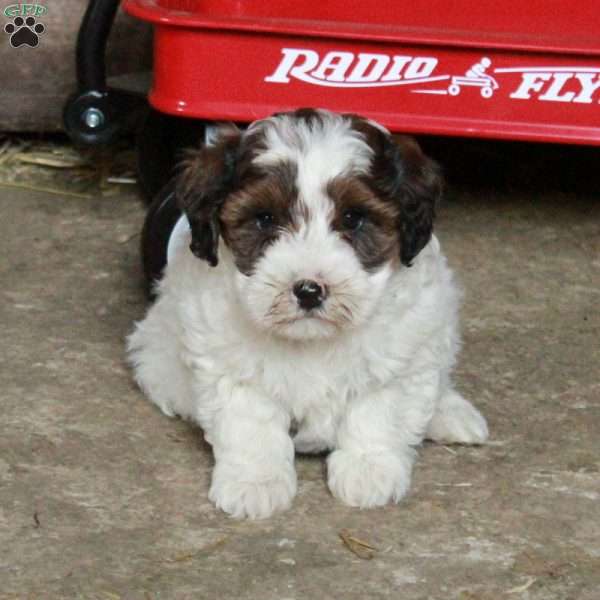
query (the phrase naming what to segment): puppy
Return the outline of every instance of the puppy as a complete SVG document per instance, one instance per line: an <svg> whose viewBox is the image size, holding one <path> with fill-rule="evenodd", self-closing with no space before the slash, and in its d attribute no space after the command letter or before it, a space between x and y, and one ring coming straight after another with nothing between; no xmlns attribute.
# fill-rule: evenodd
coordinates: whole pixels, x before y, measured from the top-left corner
<svg viewBox="0 0 600 600"><path fill-rule="evenodd" d="M216 506L235 517L263 518L290 507L297 488L293 454L327 452L328 486L334 496L348 505L364 508L400 501L409 488L416 447L426 437L439 442L482 443L487 437L487 424L478 411L453 388L450 375L459 345L458 318L459 292L432 230L441 183L437 168L410 138L393 139L385 128L358 116L306 109L257 121L245 131L223 131L213 144L190 153L175 184L177 203L184 213L170 237L168 263L157 289L157 299L129 339L129 354L139 386L164 413L198 422L213 449L215 462L209 496Z"/></svg>

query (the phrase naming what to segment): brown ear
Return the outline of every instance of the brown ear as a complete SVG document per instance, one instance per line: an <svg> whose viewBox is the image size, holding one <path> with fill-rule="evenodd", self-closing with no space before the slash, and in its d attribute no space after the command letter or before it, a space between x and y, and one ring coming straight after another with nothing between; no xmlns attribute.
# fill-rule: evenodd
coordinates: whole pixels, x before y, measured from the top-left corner
<svg viewBox="0 0 600 600"><path fill-rule="evenodd" d="M194 255L205 260L213 267L218 264L218 246L220 234L219 211L225 199L232 190L235 183L237 157L240 140L240 133L237 128L219 130L213 144L188 151L179 168L179 173L176 178L175 191L178 206L186 215L190 224L192 239L190 248Z"/></svg>
<svg viewBox="0 0 600 600"><path fill-rule="evenodd" d="M398 208L398 218L397 225L400 241L400 258L403 265L410 266L412 261L428 242L432 236L436 206L442 191L442 179L437 164L425 156L414 138L406 136L392 136L370 122L355 118L354 127L364 135L367 142L374 151L371 173L374 189L383 198L393 203Z"/></svg>
<svg viewBox="0 0 600 600"><path fill-rule="evenodd" d="M392 169L394 194L400 205L399 226L401 249L401 262L409 267L412 261L429 241L432 235L437 204L442 194L443 184L439 167L435 162L424 155L415 139L405 136L398 136L390 141L392 147L388 150Z"/></svg>

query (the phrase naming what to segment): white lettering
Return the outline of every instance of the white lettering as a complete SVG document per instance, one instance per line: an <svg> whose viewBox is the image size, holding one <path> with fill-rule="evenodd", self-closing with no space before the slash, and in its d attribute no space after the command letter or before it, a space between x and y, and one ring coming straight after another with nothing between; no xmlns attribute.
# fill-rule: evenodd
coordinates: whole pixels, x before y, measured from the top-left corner
<svg viewBox="0 0 600 600"><path fill-rule="evenodd" d="M404 76L406 79L417 78L422 78L429 77L433 72L438 62L437 58L429 57L415 57L407 68Z"/></svg>
<svg viewBox="0 0 600 600"><path fill-rule="evenodd" d="M544 94L539 96L539 100L547 101L566 102L571 102L575 96L575 92L566 92L560 96L560 93L563 89L567 81L573 77L573 73L555 73L553 76L553 80L550 86Z"/></svg>
<svg viewBox="0 0 600 600"><path fill-rule="evenodd" d="M311 75L316 78L330 81L341 82L345 81L345 74L354 59L354 54L350 52L329 52L323 59L319 66Z"/></svg>
<svg viewBox="0 0 600 600"><path fill-rule="evenodd" d="M547 81L552 77L552 73L522 73L522 81L518 89L510 95L511 98L522 99L531 99L531 92L539 92L546 81Z"/></svg>
<svg viewBox="0 0 600 600"><path fill-rule="evenodd" d="M448 75L432 76L438 64L438 60L433 57L418 57L369 53L356 53L341 51L329 51L321 58L318 52L308 49L283 48L281 61L274 71L264 79L268 83L289 83L293 77L307 83L335 87L386 87L392 85L411 85L422 82L449 79Z"/></svg>
<svg viewBox="0 0 600 600"><path fill-rule="evenodd" d="M585 73L580 73L575 75L575 76L579 81L582 87L582 91L573 99L573 102L580 103L592 103L592 96L596 90L600 89L600 75L597 75Z"/></svg>
<svg viewBox="0 0 600 600"><path fill-rule="evenodd" d="M371 82L379 80L388 65L390 61L390 57L386 55L363 53L358 54L358 61L346 80L348 82Z"/></svg>
<svg viewBox="0 0 600 600"><path fill-rule="evenodd" d="M290 76L299 78L316 67L319 61L319 54L313 50L303 49L282 48L282 52L284 56L276 70L272 75L265 77L265 81L279 83L288 83L290 80ZM299 59L303 59L303 62L298 62Z"/></svg>
<svg viewBox="0 0 600 600"><path fill-rule="evenodd" d="M412 56L394 56L392 64L389 70L381 79L381 81L394 81L402 79L402 71L407 64L412 60Z"/></svg>

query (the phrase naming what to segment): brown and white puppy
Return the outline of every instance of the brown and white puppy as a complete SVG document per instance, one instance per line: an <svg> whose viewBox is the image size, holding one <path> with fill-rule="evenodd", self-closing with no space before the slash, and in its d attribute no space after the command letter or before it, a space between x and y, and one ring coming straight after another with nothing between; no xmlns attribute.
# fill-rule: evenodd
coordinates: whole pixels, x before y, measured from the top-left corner
<svg viewBox="0 0 600 600"><path fill-rule="evenodd" d="M328 458L328 484L333 494L350 505L369 507L400 500L409 487L414 448L426 436L447 442L479 443L487 438L487 426L479 412L452 388L450 374L459 342L457 324L458 292L432 229L441 183L437 169L411 138L393 138L382 126L355 116L305 109L255 122L245 132L225 130L214 143L192 153L184 162L175 193L184 213L170 237L168 262L156 302L128 340L138 382L153 402L169 415L180 415L201 424L216 460L209 497L218 506L232 515L259 518L289 506L295 493L294 449L303 452L332 451Z"/></svg>

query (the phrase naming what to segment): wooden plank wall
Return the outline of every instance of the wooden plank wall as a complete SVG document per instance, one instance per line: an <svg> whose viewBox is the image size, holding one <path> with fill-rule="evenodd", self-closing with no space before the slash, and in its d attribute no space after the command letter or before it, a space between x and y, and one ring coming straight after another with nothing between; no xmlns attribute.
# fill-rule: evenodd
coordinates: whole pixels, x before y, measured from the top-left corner
<svg viewBox="0 0 600 600"><path fill-rule="evenodd" d="M10 0L0 0L0 131L57 131L62 129L62 110L66 98L75 88L75 45L79 26L87 4L84 0L40 0L49 10L40 20L45 26L45 31L40 37L39 45L34 48L24 45L14 49L10 44L8 35L4 31L4 26L11 20L4 16L4 8L14 2ZM135 20L120 11L118 15L108 43L107 62L109 75L119 75L151 68L151 27Z"/></svg>

